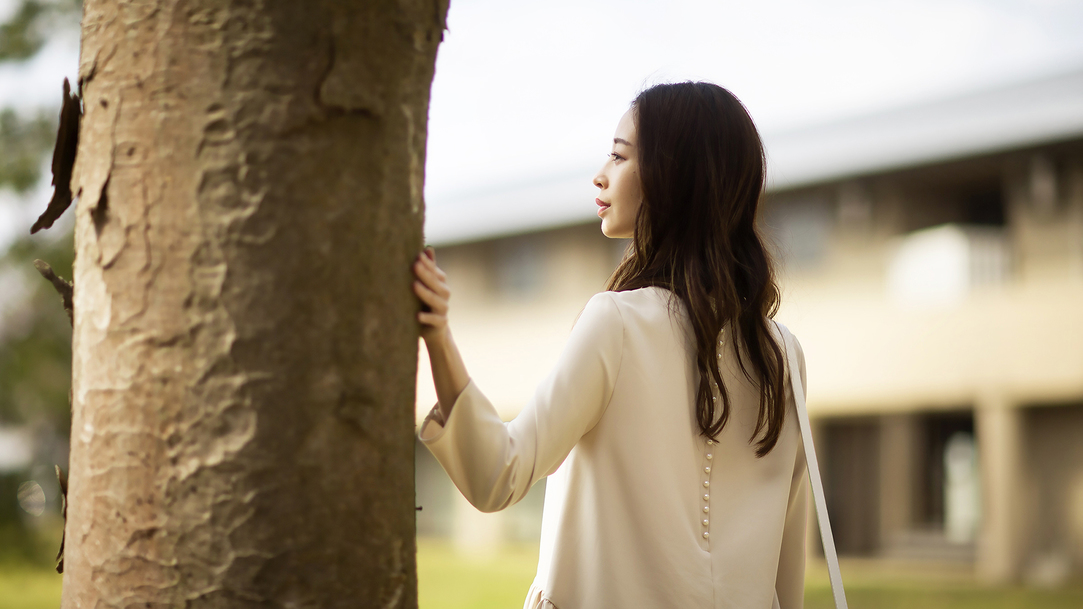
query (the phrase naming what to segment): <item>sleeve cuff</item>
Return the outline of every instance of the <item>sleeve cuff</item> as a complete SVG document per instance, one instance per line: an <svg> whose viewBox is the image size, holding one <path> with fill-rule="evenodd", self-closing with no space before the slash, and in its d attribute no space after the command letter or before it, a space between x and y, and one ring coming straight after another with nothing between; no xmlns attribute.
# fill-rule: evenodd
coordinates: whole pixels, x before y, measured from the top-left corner
<svg viewBox="0 0 1083 609"><path fill-rule="evenodd" d="M424 419L419 429L418 434L419 439L424 443L434 441L442 435L445 428L445 422L439 408L439 402L437 402Z"/></svg>
<svg viewBox="0 0 1083 609"><path fill-rule="evenodd" d="M423 422L418 432L418 437L424 444L429 445L438 441L444 436L448 429L454 427L456 421L466 415L455 414L469 409L468 403L472 401L471 394L478 391L472 378L456 399L450 414L445 421L439 409L439 401L430 411Z"/></svg>

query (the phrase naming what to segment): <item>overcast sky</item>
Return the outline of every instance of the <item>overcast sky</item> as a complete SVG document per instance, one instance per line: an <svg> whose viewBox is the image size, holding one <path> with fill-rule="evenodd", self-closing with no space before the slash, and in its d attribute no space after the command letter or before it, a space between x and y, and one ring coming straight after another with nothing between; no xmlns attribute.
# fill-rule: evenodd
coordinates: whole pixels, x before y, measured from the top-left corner
<svg viewBox="0 0 1083 609"><path fill-rule="evenodd" d="M677 79L707 79L729 88L746 103L763 131L769 132L1083 67L1083 0L767 0L745 1L665 0L547 0L543 2L510 2L506 0L452 0L444 43L440 47L432 93L426 189L432 203L452 193L486 190L519 181L582 172L601 164L617 120L638 90L652 83ZM62 77L76 74L77 35L58 36L38 57L22 66L0 66L0 106L56 105ZM0 0L0 18L10 11L15 0Z"/></svg>
<svg viewBox="0 0 1083 609"><path fill-rule="evenodd" d="M527 3L498 0L452 0L448 32L440 49L432 93L427 191L432 199L454 191L484 190L502 183L601 165L617 120L639 89L656 82L678 79L707 79L731 89L747 105L763 131L769 132L1083 66L1083 0L850 0L664 1L627 0L611 1L557 0Z"/></svg>

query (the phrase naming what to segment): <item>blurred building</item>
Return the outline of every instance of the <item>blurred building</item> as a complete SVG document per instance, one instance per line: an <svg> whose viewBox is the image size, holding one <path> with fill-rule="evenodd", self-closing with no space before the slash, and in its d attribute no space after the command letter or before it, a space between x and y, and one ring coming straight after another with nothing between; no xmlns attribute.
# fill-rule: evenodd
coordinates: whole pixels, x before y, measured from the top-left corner
<svg viewBox="0 0 1083 609"><path fill-rule="evenodd" d="M763 220L778 248L784 304L778 316L801 340L807 357L809 409L813 418L838 548L845 555L961 563L991 581L1022 580L1053 585L1083 574L1083 70L1064 75L766 138L770 176ZM604 283L628 244L605 239L598 229L589 170L577 176L506 187L435 202L426 228L454 290L452 326L473 378L508 419L516 414L551 367L581 307ZM419 502L433 505L419 516L419 534L452 534L464 547L485 548L501 539L536 537L540 500L536 492L508 515L478 515L455 492L428 452L419 450ZM435 400L424 359L419 374L419 419Z"/></svg>

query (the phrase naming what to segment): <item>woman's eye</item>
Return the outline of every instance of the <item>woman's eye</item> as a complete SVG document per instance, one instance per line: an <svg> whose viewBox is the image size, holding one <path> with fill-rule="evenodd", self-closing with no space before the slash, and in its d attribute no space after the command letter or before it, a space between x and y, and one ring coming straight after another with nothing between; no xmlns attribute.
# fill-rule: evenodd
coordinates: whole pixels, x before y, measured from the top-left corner
<svg viewBox="0 0 1083 609"><path fill-rule="evenodd" d="M615 161L622 160L623 160L623 157L614 152L608 153L608 157Z"/></svg>

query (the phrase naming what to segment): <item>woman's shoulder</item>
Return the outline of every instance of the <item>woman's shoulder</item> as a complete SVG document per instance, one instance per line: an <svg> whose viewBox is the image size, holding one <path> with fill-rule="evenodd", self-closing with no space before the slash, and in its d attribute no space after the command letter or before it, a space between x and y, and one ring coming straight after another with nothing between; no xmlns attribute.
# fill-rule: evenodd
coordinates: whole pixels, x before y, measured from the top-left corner
<svg viewBox="0 0 1083 609"><path fill-rule="evenodd" d="M577 323L586 323L623 326L630 322L669 314L673 306L679 304L669 291L655 287L648 287L639 289L620 291L606 291L597 293L587 302L579 316Z"/></svg>
<svg viewBox="0 0 1083 609"><path fill-rule="evenodd" d="M592 309L596 311L605 310L622 325L625 330L636 327L645 327L668 328L675 321L679 327L686 316L679 300L667 289L656 287L646 287L632 290L602 292L595 295L588 303L584 313Z"/></svg>
<svg viewBox="0 0 1083 609"><path fill-rule="evenodd" d="M792 343L796 349L800 352L801 346L799 341L794 333L784 324L774 319L769 319L769 328L771 328L778 343L782 346L788 343Z"/></svg>
<svg viewBox="0 0 1083 609"><path fill-rule="evenodd" d="M675 306L679 306L679 301L672 292L660 287L651 286L631 290L602 292L595 295L595 299L606 294L619 308L656 309L669 309Z"/></svg>

